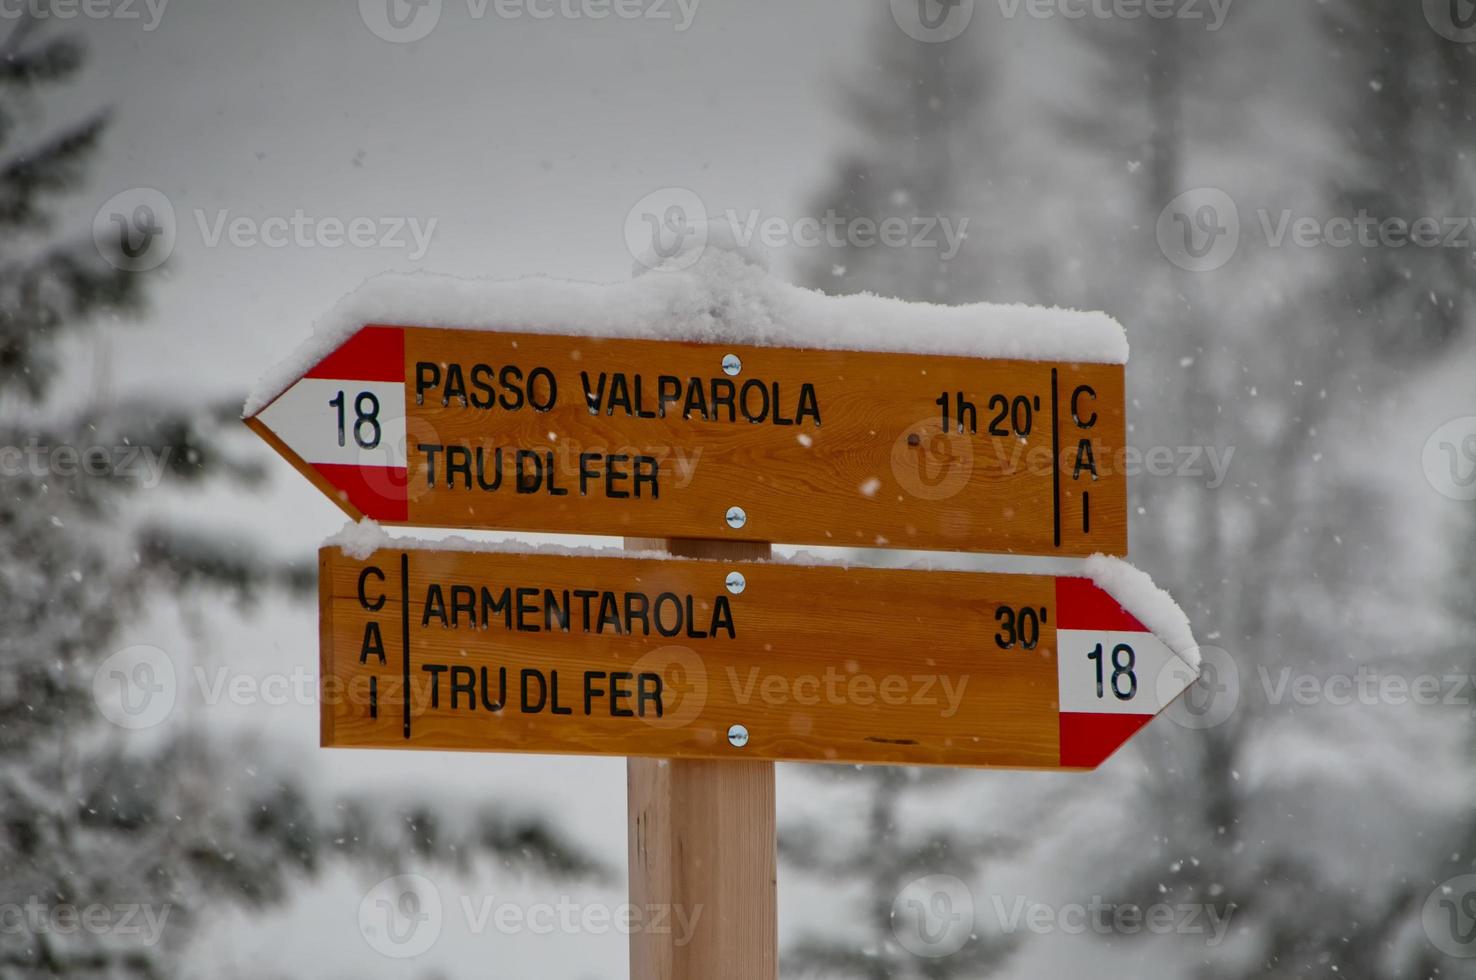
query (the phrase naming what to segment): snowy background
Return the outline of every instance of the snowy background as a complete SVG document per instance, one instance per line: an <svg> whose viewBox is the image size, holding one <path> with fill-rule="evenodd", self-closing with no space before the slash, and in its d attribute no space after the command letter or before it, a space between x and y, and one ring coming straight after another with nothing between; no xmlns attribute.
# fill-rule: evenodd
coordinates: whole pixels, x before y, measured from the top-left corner
<svg viewBox="0 0 1476 980"><path fill-rule="evenodd" d="M1132 479L1132 560L1175 594L1191 617L1209 669L1189 699L1092 775L780 767L781 925L786 977L815 977L1403 977L1476 976L1476 835L1472 787L1476 515L1475 37L1467 1L1089 0L570 0L154 1L0 0L0 977L85 976L621 978L627 940L609 929L481 929L465 906L616 908L624 899L624 765L620 760L318 751L313 553L343 515L237 422L242 397L342 295L384 270L622 282L644 252L642 214L681 213L729 225L774 219L790 241L762 249L775 273L813 289L953 303L987 300L1104 309L1128 328L1130 442L1144 462ZM439 938L417 958L385 957L361 928L379 881L423 874L444 903ZM792 241L804 218L927 221L935 230L906 244ZM174 677L173 709L135 729L94 679L115 671L143 684ZM940 895L954 904L926 930L893 911ZM108 463L82 472L74 455L97 447ZM98 928L80 928L65 909L94 910Z"/></svg>

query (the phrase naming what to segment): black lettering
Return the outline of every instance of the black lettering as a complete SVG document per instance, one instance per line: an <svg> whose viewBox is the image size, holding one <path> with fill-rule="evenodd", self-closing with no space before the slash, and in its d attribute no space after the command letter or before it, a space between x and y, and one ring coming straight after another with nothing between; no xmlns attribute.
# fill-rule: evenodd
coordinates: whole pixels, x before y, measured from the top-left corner
<svg viewBox="0 0 1476 980"><path fill-rule="evenodd" d="M485 468L484 447L478 446L475 451L475 471L477 486L484 491L495 491L499 489L502 482L503 470L503 454L499 448L493 447L490 450L492 454L494 475L493 479L489 484L485 477Z"/></svg>
<svg viewBox="0 0 1476 980"><path fill-rule="evenodd" d="M727 421L732 422L736 420L736 408L735 404L736 390L734 383L726 379L712 379L712 397L711 416L712 420L719 420L719 407L727 406Z"/></svg>
<svg viewBox="0 0 1476 980"><path fill-rule="evenodd" d="M431 488L435 487L436 454L444 449L443 445L419 443L416 450L426 455L427 459L426 473L427 477L427 486Z"/></svg>
<svg viewBox="0 0 1476 980"><path fill-rule="evenodd" d="M599 477L599 469L590 467L590 463L598 463L602 457L600 453L590 452L582 452L579 457L579 476L580 496L588 496L587 489L589 482Z"/></svg>
<svg viewBox="0 0 1476 980"><path fill-rule="evenodd" d="M580 372L581 382L588 410L591 415L598 415L602 404L606 382L606 377L605 373L600 373L598 386L592 389L590 385L590 378L587 372Z"/></svg>
<svg viewBox="0 0 1476 980"><path fill-rule="evenodd" d="M506 411L514 411L521 409L524 403L524 397L521 385L523 377L521 369L514 365L505 365L499 373L499 381L504 390L499 402ZM511 401L508 394L512 396Z"/></svg>
<svg viewBox="0 0 1476 980"><path fill-rule="evenodd" d="M544 597L544 630L550 632L554 631L555 623L562 632L569 632L568 610L570 599L570 591L565 589L562 593L562 604L559 603L559 595L552 590L545 590Z"/></svg>
<svg viewBox="0 0 1476 980"><path fill-rule="evenodd" d="M691 378L688 383L683 408L683 418L691 419L695 411L705 422L709 417L706 396L706 389L699 378Z"/></svg>
<svg viewBox="0 0 1476 980"><path fill-rule="evenodd" d="M543 468L542 459L536 451L523 449L518 449L516 455L515 477L516 489L517 494L529 494L536 493L542 484L543 478ZM532 471L528 472L525 468L525 462L531 465Z"/></svg>
<svg viewBox="0 0 1476 980"><path fill-rule="evenodd" d="M563 496L568 495L568 487L559 487L556 483L558 471L555 461L555 453L548 450L545 454L548 491L551 496Z"/></svg>
<svg viewBox="0 0 1476 980"><path fill-rule="evenodd" d="M606 496L613 499L626 499L630 497L630 491L618 488L615 484L629 479L629 474L622 466L629 461L630 457L623 454L611 454L606 459Z"/></svg>
<svg viewBox="0 0 1476 980"><path fill-rule="evenodd" d="M646 706L648 702L654 702L656 718L663 717L663 683L660 675L652 672L644 672L637 678L637 710L640 717L646 717Z"/></svg>
<svg viewBox="0 0 1476 980"><path fill-rule="evenodd" d="M366 581L371 575L377 578L382 584L385 580L384 572L376 566L364 566L358 578L358 595L362 608L368 611L375 612L383 607L386 597L382 592L376 600L370 601L367 596L366 589Z"/></svg>
<svg viewBox="0 0 1476 980"><path fill-rule="evenodd" d="M550 694L550 713L557 715L572 715L572 708L558 704L558 670L550 670L549 676Z"/></svg>
<svg viewBox="0 0 1476 980"><path fill-rule="evenodd" d="M735 639L736 635L730 603L727 595L720 595L715 598L714 611L711 627L711 634L716 636L720 630L725 631L729 639Z"/></svg>
<svg viewBox="0 0 1476 980"><path fill-rule="evenodd" d="M1083 429L1092 428L1099 418L1094 410L1088 418L1083 419L1078 403L1081 396L1086 395L1095 401L1096 393L1090 385L1081 384L1073 392L1070 399L1070 409L1074 422Z"/></svg>
<svg viewBox="0 0 1476 980"><path fill-rule="evenodd" d="M487 670L485 666L481 671L481 706L490 711L502 711L502 705L508 703L508 669L504 667L497 667L497 700L487 697L492 691L492 686L487 681Z"/></svg>
<svg viewBox="0 0 1476 980"><path fill-rule="evenodd" d="M676 637L682 630L684 617L682 603L679 597L672 593L666 592L658 595L655 601L653 618L659 633L666 637ZM663 604L675 610L675 624L668 628L663 621Z"/></svg>
<svg viewBox="0 0 1476 980"><path fill-rule="evenodd" d="M820 410L814 384L806 382L801 385L798 408L796 414L796 422L802 422L808 417L813 419L814 425L818 428L822 425Z"/></svg>
<svg viewBox="0 0 1476 980"><path fill-rule="evenodd" d="M369 655L376 655L381 666L387 664L387 660L383 642L378 622L370 619L366 624L364 636L361 645L359 663L366 663Z"/></svg>
<svg viewBox="0 0 1476 980"><path fill-rule="evenodd" d="M480 667L481 697L483 708L490 712L501 712L506 702L507 676L507 667L498 667L499 687L498 698L494 701L488 698L490 687L487 666Z"/></svg>
<svg viewBox="0 0 1476 980"><path fill-rule="evenodd" d="M476 694L475 689L476 673L470 666L456 665L450 668L449 688L450 696L450 707L453 711L457 709L459 693L465 693L468 703L469 710L476 710Z"/></svg>
<svg viewBox="0 0 1476 980"><path fill-rule="evenodd" d="M666 418L666 407L668 403L674 405L681 400L682 386L680 381L677 377L668 375L661 375L658 380L658 417Z"/></svg>
<svg viewBox="0 0 1476 980"><path fill-rule="evenodd" d="M648 617L649 605L649 598L644 593L625 593L625 615L627 627L632 636L635 632L635 622L640 621L642 635L650 636L650 625Z"/></svg>
<svg viewBox="0 0 1476 980"><path fill-rule="evenodd" d="M415 402L417 406L424 404L423 396L424 392L439 386L441 375L439 366L431 362L417 362L416 369L416 397Z"/></svg>
<svg viewBox="0 0 1476 980"><path fill-rule="evenodd" d="M473 627L477 626L476 613L476 604L477 596L474 588L466 585L452 585L450 590L451 596L450 610L451 616L451 626L455 628L460 626L460 615L463 611L468 617L469 625Z"/></svg>
<svg viewBox="0 0 1476 980"><path fill-rule="evenodd" d="M617 372L611 379L609 400L606 407L606 414L613 416L617 405L622 406L628 416L633 414L629 389L625 374Z"/></svg>
<svg viewBox="0 0 1476 980"><path fill-rule="evenodd" d="M634 377L634 398L637 417L645 419L653 419L657 417L655 412L644 407L643 376L639 374Z"/></svg>
<svg viewBox="0 0 1476 980"><path fill-rule="evenodd" d="M637 498L641 498L643 485L649 487L651 499L659 499L659 461L654 457L641 455L635 457L634 493Z"/></svg>
<svg viewBox="0 0 1476 980"><path fill-rule="evenodd" d="M421 670L431 675L431 695L430 706L434 709L439 707L439 675L448 669L446 665L434 664L422 664ZM405 695L409 697L409 691Z"/></svg>
<svg viewBox="0 0 1476 980"><path fill-rule="evenodd" d="M512 613L511 590L505 586L500 593L492 593L485 585L480 591L481 603L481 617L480 621L484 627L489 626L494 615L501 613L505 629L512 629Z"/></svg>
<svg viewBox="0 0 1476 980"><path fill-rule="evenodd" d="M1094 480L1098 477L1091 440L1085 438L1080 440L1074 472L1073 479L1079 479L1081 474L1084 469L1090 472Z"/></svg>
<svg viewBox="0 0 1476 980"><path fill-rule="evenodd" d="M741 409L745 419L751 423L760 423L766 420L769 412L770 401L768 388L763 382L756 379L748 379L742 386L740 395ZM759 412L755 413L750 407L750 394L756 390L761 397Z"/></svg>
<svg viewBox="0 0 1476 980"><path fill-rule="evenodd" d="M586 671L584 675L583 684L584 695L583 699L584 715L588 716L592 714L592 701L594 697L603 697L606 693L603 688L596 688L593 682L606 676L603 671Z"/></svg>
<svg viewBox="0 0 1476 980"><path fill-rule="evenodd" d="M496 404L496 391L491 366L483 363L476 363L469 374L473 391L470 396L472 406L484 410L494 408Z"/></svg>
<svg viewBox="0 0 1476 980"><path fill-rule="evenodd" d="M634 675L629 672L618 671L610 673L610 713L612 717L634 717L635 713L632 709L619 707L621 699L629 700L633 693L629 686L622 686L622 682L629 682L633 680Z"/></svg>
<svg viewBox="0 0 1476 980"><path fill-rule="evenodd" d="M613 592L603 592L601 598L599 622L595 632L602 633L608 624L617 635L624 635L624 630Z"/></svg>
<svg viewBox="0 0 1476 980"><path fill-rule="evenodd" d="M446 451L446 485L448 489L454 488L458 474L462 477L464 488L470 490L472 485L471 466L471 452L466 446L447 446Z"/></svg>
<svg viewBox="0 0 1476 980"><path fill-rule="evenodd" d="M441 403L443 407L448 406L452 398L459 399L462 407L467 407L468 401L463 371L460 363L452 362L446 366L446 376Z"/></svg>
<svg viewBox="0 0 1476 980"><path fill-rule="evenodd" d="M423 613L422 626L427 626L433 617L437 618L443 627L447 625L447 618L441 586L437 583L431 583L428 587Z"/></svg>
<svg viewBox="0 0 1476 980"><path fill-rule="evenodd" d="M521 587L516 590L517 600L517 630L525 632L538 632L536 620L530 624L528 621L530 617L536 617L538 611L535 600L539 590L528 587Z"/></svg>
<svg viewBox="0 0 1476 980"><path fill-rule="evenodd" d="M537 669L525 668L520 671L520 710L524 713L538 713L542 711L547 701L547 683L541 673ZM530 700L530 684L531 680L536 680L538 687L537 702Z"/></svg>
<svg viewBox="0 0 1476 980"><path fill-rule="evenodd" d="M538 413L545 413L553 409L557 400L557 380L552 371L543 367L538 367L532 370L528 377L528 400L531 407ZM548 392L546 399L539 399L537 393L539 380L542 380Z"/></svg>

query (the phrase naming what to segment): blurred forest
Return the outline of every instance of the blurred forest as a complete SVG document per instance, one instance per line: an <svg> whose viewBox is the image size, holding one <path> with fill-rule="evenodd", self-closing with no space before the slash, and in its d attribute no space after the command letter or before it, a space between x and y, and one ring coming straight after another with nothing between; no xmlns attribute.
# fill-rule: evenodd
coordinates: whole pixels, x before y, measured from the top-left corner
<svg viewBox="0 0 1476 980"><path fill-rule="evenodd" d="M1439 904L1439 884L1476 871L1472 691L1435 705L1298 703L1284 678L1465 678L1476 674L1476 505L1441 498L1421 474L1418 449L1429 433L1401 429L1423 389L1445 386L1476 394L1473 247L1295 247L1269 233L1281 216L1450 219L1476 214L1476 49L1431 28L1430 2L1237 0L1223 31L1186 19L1007 21L996 3L972 5L974 23L950 41L915 41L880 2L867 49L853 52L834 99L853 136L834 152L831 181L814 189L814 212L869 217L943 215L970 221L963 250L819 248L796 261L796 281L832 293L867 291L931 302L1011 301L1107 310L1128 328L1131 444L1229 461L1222 483L1200 471L1133 476L1131 560L1175 593L1203 642L1207 673L1189 699L1092 776L805 767L790 791L836 795L856 817L851 826L781 812L782 886L822 889L835 929L804 924L785 951L786 977L924 980L1064 972L1052 936L1001 928L994 900L1201 906L1231 917L1223 944L1201 933L1099 937L1101 975L1198 978L1476 977L1476 959L1445 956L1431 938L1443 914L1476 916ZM336 869L375 879L411 868L509 867L554 879L607 880L610 872L544 816L490 804L467 819L368 795L327 797L283 755L179 711L144 737L124 740L98 710L93 684L136 622L165 609L206 650L219 616L249 615L270 600L312 600L314 569L278 558L245 535L190 530L138 501L138 475L3 471L0 487L0 904L132 901L173 909L160 945L84 933L0 933L0 977L176 977L185 953L225 911L277 909ZM63 342L128 329L148 312L148 281L99 256L86 230L57 220L66 199L87 185L111 122L107 105L79 122L50 118L48 96L74 83L88 56L78 32L23 16L0 21L0 446L133 446L162 460L164 484L182 493L267 479L268 451L218 435L238 425L239 392L206 406L56 390ZM934 874L961 878L973 891L975 927L957 952L925 957L901 942L896 901L913 880ZM1394 432L1413 453L1383 455ZM1233 255L1216 252L1233 223Z"/></svg>
<svg viewBox="0 0 1476 980"><path fill-rule="evenodd" d="M1366 450L1412 390L1448 382L1451 359L1464 364L1468 406L1476 370L1469 337L1476 280L1472 248L1297 248L1262 231L1281 216L1461 219L1473 213L1475 49L1442 36L1418 5L1354 0L1299 8L1269 2L1236 4L1236 30L1216 34L1197 21L1084 19L1061 29L1047 61L1078 65L1072 96L1055 115L1021 118L1042 52L1012 45L1017 30L982 3L959 38L936 44L913 40L884 15L841 95L857 134L814 212L872 216L941 214L970 219L968 244L952 262L925 250L825 249L806 259L805 283L832 293L871 291L932 302L1023 302L1105 309L1128 327L1130 442L1136 449L1209 450L1231 460L1228 480L1146 475L1131 480L1132 560L1176 594L1205 648L1206 674L1180 705L1092 777L1075 782L819 768L812 778L864 784L864 832L839 841L817 822L790 825L780 850L796 871L848 889L861 929L802 939L786 952L790 977L933 978L1028 974L1020 944L1052 942L997 922L992 899L1076 868L1053 892L1058 902L1197 905L1232 919L1222 946L1199 934L1150 937L1152 974L1209 978L1343 976L1393 978L1476 975L1472 961L1443 956L1421 929L1427 899L1442 881L1473 871L1469 695L1460 708L1298 705L1279 683L1281 676L1439 678L1456 688L1472 673L1472 504L1440 530L1442 558L1411 570L1404 513L1439 501L1408 456L1397 476L1370 480ZM976 931L958 953L931 959L905 947L897 897L914 878L956 875L974 890ZM1210 228L1238 219L1238 246L1216 268L1192 268L1167 235L1198 234L1208 189L1227 195ZM1011 798L1016 817L987 829L932 805L940 778L974 780L984 798ZM1024 867L1012 880L996 871L1000 858Z"/></svg>
<svg viewBox="0 0 1476 980"><path fill-rule="evenodd" d="M114 653L128 653L119 637L150 605L175 604L203 652L210 644L199 608L234 604L247 613L269 592L285 590L305 601L316 595L316 569L271 559L243 540L182 531L159 514L137 514L125 502L153 476L144 467L84 468L74 465L10 467L0 480L0 666L0 904L8 913L0 943L0 978L177 976L179 955L200 928L226 907L269 908L337 863L356 866L372 879L412 866L464 868L484 858L566 878L604 871L544 821L488 808L453 826L430 808L401 809L373 796L322 800L289 765L249 742L218 734L185 712L175 712L145 740L122 741L95 701L95 682ZM81 185L110 120L105 107L77 124L45 126L45 95L77 75L87 54L77 37L23 15L0 40L0 446L135 447L161 463L164 485L197 485L229 478L248 485L265 477L262 455L236 458L220 452L222 427L238 425L240 393L228 393L206 409L161 399L126 403L52 398L59 342L71 330L121 330L147 307L141 279L98 253L86 228L58 228L52 216L57 200ZM37 901L51 907L138 905L168 910L157 945L134 941L120 930L24 928L20 910ZM161 660L124 660L124 668L157 670L148 683L164 696ZM120 229L117 255L136 247Z"/></svg>

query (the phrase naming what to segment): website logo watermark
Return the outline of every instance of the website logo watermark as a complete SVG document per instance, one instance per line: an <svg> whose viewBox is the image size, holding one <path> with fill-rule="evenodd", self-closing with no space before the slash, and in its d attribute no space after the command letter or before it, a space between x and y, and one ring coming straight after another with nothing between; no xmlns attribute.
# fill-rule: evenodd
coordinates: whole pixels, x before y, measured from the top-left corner
<svg viewBox="0 0 1476 980"><path fill-rule="evenodd" d="M910 38L925 43L941 43L956 39L967 29L973 18L975 10L975 0L890 0L891 13L895 22Z"/></svg>
<svg viewBox="0 0 1476 980"><path fill-rule="evenodd" d="M690 944L702 918L703 907L660 903L647 904L590 902L559 894L554 900L511 900L488 893L461 892L448 902L437 884L424 875L410 873L391 876L372 886L359 903L358 918L361 934L372 949L391 959L410 959L424 954L436 945L448 925L455 922L471 936L551 936L651 934L669 937L678 948Z"/></svg>
<svg viewBox="0 0 1476 980"><path fill-rule="evenodd" d="M1476 3L1471 0L1422 0L1423 11L1428 24L1443 37L1453 42L1464 44L1476 43Z"/></svg>
<svg viewBox="0 0 1476 980"><path fill-rule="evenodd" d="M668 26L676 33L684 33L692 26L702 0L465 0L466 15L472 22L480 22L490 16L503 21L637 21ZM359 15L365 26L378 38L393 43L409 43L427 38L440 23L444 7L443 0L359 0Z"/></svg>
<svg viewBox="0 0 1476 980"><path fill-rule="evenodd" d="M1427 440L1422 450L1422 467L1427 480L1436 491L1455 501L1476 501L1476 416L1466 416L1451 420L1435 430Z"/></svg>
<svg viewBox="0 0 1476 980"><path fill-rule="evenodd" d="M1110 20L1134 21L1142 19L1202 22L1208 32L1218 31L1224 24L1234 0L997 0L1001 14L1009 20L1023 15L1036 20L1060 19L1075 21L1086 19L1103 21Z"/></svg>
<svg viewBox="0 0 1476 980"><path fill-rule="evenodd" d="M1428 896L1422 908L1421 924L1429 941L1446 955L1457 958L1476 958L1476 873L1451 878L1438 885Z"/></svg>
<svg viewBox="0 0 1476 980"><path fill-rule="evenodd" d="M1155 227L1159 249L1170 263L1188 272L1202 273L1221 269L1235 256L1248 232L1258 232L1261 246L1272 249L1425 249L1448 248L1469 251L1476 247L1476 219L1468 215L1375 215L1362 208L1351 214L1312 215L1285 208L1257 207L1253 222L1246 223L1236 202L1220 188L1204 187L1185 192L1168 203L1160 213Z"/></svg>
<svg viewBox="0 0 1476 980"><path fill-rule="evenodd" d="M944 215L843 215L831 209L820 215L805 215L795 218L765 213L758 209L729 209L711 216L699 196L688 188L666 187L645 196L628 211L623 228L629 253L645 268L685 269L699 260L715 231L740 249L759 247L766 249L797 248L915 249L935 251L943 262L954 260L968 238L969 218Z"/></svg>
<svg viewBox="0 0 1476 980"><path fill-rule="evenodd" d="M245 215L223 208L195 208L191 213L201 246L212 249L220 247L312 250L383 249L404 251L410 261L420 261L429 251L439 219L405 215L347 216L312 214L299 207L285 214ZM96 213L93 224L93 241L101 257L116 268L130 272L145 272L158 268L174 253L180 233L174 206L163 193L152 188L135 188L112 196Z"/></svg>
<svg viewBox="0 0 1476 980"><path fill-rule="evenodd" d="M63 936L86 934L98 937L115 937L127 939L132 944L153 947L160 942L172 909L171 904L155 905L140 903L92 903L80 906L73 903L45 903L37 896L30 896L24 903L10 902L0 903L0 936L50 935Z"/></svg>
<svg viewBox="0 0 1476 980"><path fill-rule="evenodd" d="M39 21L53 20L67 22L80 18L88 20L112 20L128 22L139 21L144 32L152 32L159 27L170 0L0 0L0 22L29 18Z"/></svg>

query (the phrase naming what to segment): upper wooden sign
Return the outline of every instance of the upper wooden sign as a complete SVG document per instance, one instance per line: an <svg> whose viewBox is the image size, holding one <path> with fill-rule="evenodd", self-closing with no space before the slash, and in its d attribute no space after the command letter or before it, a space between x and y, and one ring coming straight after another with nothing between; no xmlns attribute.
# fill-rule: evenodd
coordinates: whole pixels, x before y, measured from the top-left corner
<svg viewBox="0 0 1476 980"><path fill-rule="evenodd" d="M382 548L358 558L330 545L320 551L322 742L330 746L1069 769L1093 769L1182 692L1198 675L1187 623L1161 638L1089 578L632 557ZM1127 582L1136 576L1111 562L1113 580Z"/></svg>
<svg viewBox="0 0 1476 980"><path fill-rule="evenodd" d="M748 540L824 545L1065 555L1125 554L1127 541L1123 365L730 345L368 324L250 417L246 422L351 515L399 525Z"/></svg>
<svg viewBox="0 0 1476 980"><path fill-rule="evenodd" d="M246 422L350 514L391 524L667 537L715 537L824 545L1074 555L1126 552L1127 536L1122 366L615 339L370 325L356 333Z"/></svg>

